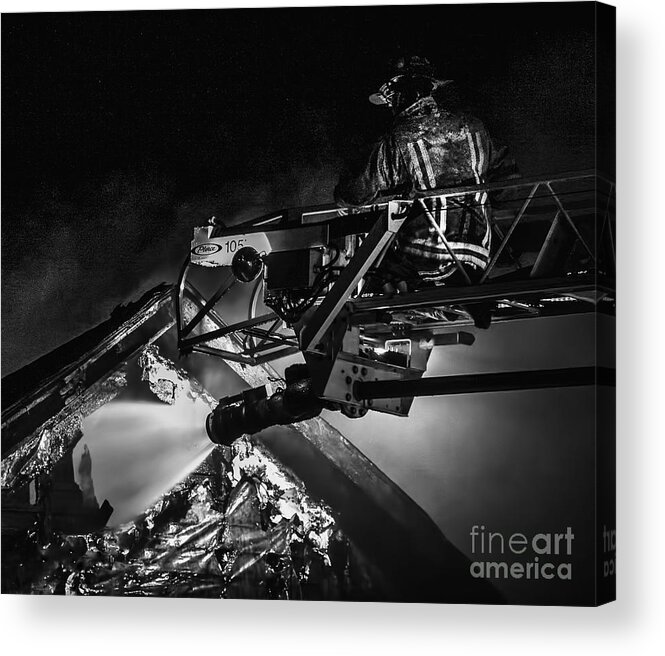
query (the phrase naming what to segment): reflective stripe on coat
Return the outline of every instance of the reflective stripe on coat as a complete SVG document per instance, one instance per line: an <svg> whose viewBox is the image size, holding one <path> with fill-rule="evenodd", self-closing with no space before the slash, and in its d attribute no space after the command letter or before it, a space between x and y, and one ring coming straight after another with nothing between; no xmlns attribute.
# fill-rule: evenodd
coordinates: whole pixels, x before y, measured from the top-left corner
<svg viewBox="0 0 665 656"><path fill-rule="evenodd" d="M418 192L484 183L493 157L492 143L482 122L471 116L454 114L439 107L431 96L420 100L397 116L390 132L375 145L368 159L355 169L343 175L335 191L336 200L340 205L357 206L370 204L381 195L393 193L405 197L412 197ZM482 270L487 266L491 242L490 217L491 210L486 192L478 192L461 197L424 199L426 210L408 219L398 234L399 249L409 257L424 279L436 282L444 279L455 270L454 260L431 222L430 217L437 223L457 259Z"/></svg>

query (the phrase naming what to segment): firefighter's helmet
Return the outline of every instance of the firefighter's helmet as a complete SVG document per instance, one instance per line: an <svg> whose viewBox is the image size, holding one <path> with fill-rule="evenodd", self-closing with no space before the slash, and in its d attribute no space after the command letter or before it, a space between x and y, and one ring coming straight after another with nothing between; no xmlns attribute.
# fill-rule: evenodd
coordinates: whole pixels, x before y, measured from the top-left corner
<svg viewBox="0 0 665 656"><path fill-rule="evenodd" d="M427 83L430 91L449 84L453 80L442 80L436 74L434 68L427 58L415 55L401 57L393 63L390 79L381 86L379 90L369 96L370 102L376 105L387 105L394 108L396 95L398 95L400 86L405 80Z"/></svg>

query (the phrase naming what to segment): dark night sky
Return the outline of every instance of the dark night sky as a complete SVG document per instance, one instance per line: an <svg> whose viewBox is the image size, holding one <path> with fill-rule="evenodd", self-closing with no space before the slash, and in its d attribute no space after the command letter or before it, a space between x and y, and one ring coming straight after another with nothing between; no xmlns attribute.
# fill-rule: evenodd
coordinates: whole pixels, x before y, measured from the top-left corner
<svg viewBox="0 0 665 656"><path fill-rule="evenodd" d="M463 105L484 120L495 138L510 145L524 174L593 167L593 4L501 5L136 12L65 14L2 15L2 374L6 374L104 319L114 306L160 280L173 280L187 247L192 228L213 214L234 220L289 205L329 202L341 164L385 128L387 116L365 100L384 76L387 60L401 52L418 51L428 55L443 76L456 79Z"/></svg>

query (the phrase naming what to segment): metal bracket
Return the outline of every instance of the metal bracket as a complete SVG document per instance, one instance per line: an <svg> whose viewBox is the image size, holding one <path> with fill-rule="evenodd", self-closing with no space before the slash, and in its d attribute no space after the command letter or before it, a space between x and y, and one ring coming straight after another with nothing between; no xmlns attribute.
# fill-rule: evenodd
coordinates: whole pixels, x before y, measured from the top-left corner
<svg viewBox="0 0 665 656"><path fill-rule="evenodd" d="M360 281L371 267L380 262L380 256L394 239L405 218L405 216L397 217L399 206L398 201L390 201L386 209L380 213L376 221L359 248L316 310L306 323L300 322L296 327L296 332L300 333L301 350L316 352L317 348L344 305L349 299Z"/></svg>

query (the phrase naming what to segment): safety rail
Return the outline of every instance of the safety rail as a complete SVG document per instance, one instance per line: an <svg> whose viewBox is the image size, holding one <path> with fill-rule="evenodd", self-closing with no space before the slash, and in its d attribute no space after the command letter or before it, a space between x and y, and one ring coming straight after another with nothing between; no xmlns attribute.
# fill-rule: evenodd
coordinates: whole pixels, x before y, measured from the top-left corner
<svg viewBox="0 0 665 656"><path fill-rule="evenodd" d="M493 239L489 263L478 283L430 288L391 296L359 293L364 275L377 264L402 223L397 221L389 232L388 226L393 217L407 215L403 211L414 199L385 199L364 208L350 210L340 216L340 208L332 204L280 210L230 227L215 225L211 237L262 231L285 244L305 242L314 234L320 242L352 236L359 238L346 267L317 303L313 314L301 328L300 345L293 334L284 334L284 324L275 313L256 313L261 284L260 277L251 295L249 319L227 324L213 309L235 281L225 279L208 301L186 281L189 262L184 265L179 282L178 324L180 348L185 352L200 351L251 365L273 360L303 348L313 349L340 309L351 300L356 311L400 311L436 307L448 309L447 320L429 326L457 326L472 323L464 304L483 301L495 303L494 322L517 318L532 318L600 310L613 312L615 262L614 183L595 171L589 170L433 191L417 195L416 200L428 197L453 198L488 193L492 210L490 221ZM197 309L183 322L181 307L186 295ZM234 339L233 350L210 345L221 338ZM379 335L392 330L383 322L367 328ZM202 322L206 317L213 329L201 332ZM299 229L309 236L299 241Z"/></svg>

